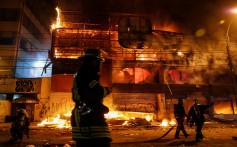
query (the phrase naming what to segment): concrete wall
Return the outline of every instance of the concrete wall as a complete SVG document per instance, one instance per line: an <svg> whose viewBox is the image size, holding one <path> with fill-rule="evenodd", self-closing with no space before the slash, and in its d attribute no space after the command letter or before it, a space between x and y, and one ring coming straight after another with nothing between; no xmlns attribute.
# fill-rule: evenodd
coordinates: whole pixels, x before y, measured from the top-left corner
<svg viewBox="0 0 237 147"><path fill-rule="evenodd" d="M10 116L11 112L11 102L7 100L0 100L0 122L5 122L5 118L6 116Z"/></svg>
<svg viewBox="0 0 237 147"><path fill-rule="evenodd" d="M39 104L36 104L35 107L34 117L34 121L40 121L46 116L47 112L48 109L49 111L49 108L48 103L50 99L51 83L51 78L46 77L42 78L41 87L40 95L39 93L37 96L37 97L39 100Z"/></svg>

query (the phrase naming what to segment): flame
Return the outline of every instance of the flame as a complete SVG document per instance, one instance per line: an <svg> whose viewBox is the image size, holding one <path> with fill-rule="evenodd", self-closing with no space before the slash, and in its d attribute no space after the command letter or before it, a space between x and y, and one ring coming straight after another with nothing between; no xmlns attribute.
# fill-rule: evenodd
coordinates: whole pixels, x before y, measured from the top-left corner
<svg viewBox="0 0 237 147"><path fill-rule="evenodd" d="M161 122L160 126L168 126L168 121L166 120L162 120L162 124Z"/></svg>
<svg viewBox="0 0 237 147"><path fill-rule="evenodd" d="M176 123L176 121L175 120L171 120L170 122L167 120L165 119L161 121L163 122L159 125L165 127L167 127L169 125L175 125Z"/></svg>
<svg viewBox="0 0 237 147"><path fill-rule="evenodd" d="M128 123L127 119L122 125L122 126L126 126Z"/></svg>
<svg viewBox="0 0 237 147"><path fill-rule="evenodd" d="M232 114L233 113L231 107L230 106L230 102L226 101L216 101L215 104L214 110L215 114ZM236 107L233 108L236 109Z"/></svg>
<svg viewBox="0 0 237 147"><path fill-rule="evenodd" d="M56 24L52 24L51 28L52 30L56 28L60 28L61 26L60 13L60 9L57 7L55 8L57 12Z"/></svg>
<svg viewBox="0 0 237 147"><path fill-rule="evenodd" d="M46 125L51 126L56 126L58 128L68 128L70 127L69 122L66 122L68 121L64 119L60 119L60 115L58 114L57 113L57 117L53 118L48 118L44 119L41 123L37 124L37 126L48 126Z"/></svg>
<svg viewBox="0 0 237 147"><path fill-rule="evenodd" d="M148 122L152 121L152 117L149 115L148 114L145 118Z"/></svg>
<svg viewBox="0 0 237 147"><path fill-rule="evenodd" d="M153 114L147 113L135 112L131 112L115 111L109 111L109 113L105 114L105 118L108 119L113 119L113 118L125 120L134 119L137 117L138 118L142 118L147 120L148 122L153 121Z"/></svg>
<svg viewBox="0 0 237 147"><path fill-rule="evenodd" d="M147 113L131 112L113 111L108 111L110 112L104 115L106 119L111 119L124 120L123 126L128 124L129 121L127 120L131 119L142 118L149 122L153 121L153 114ZM65 118L69 118L71 115L71 113L69 112L64 114L63 113L62 118L58 113L56 117L50 117L45 119L41 122L36 125L41 127L48 126L59 128L71 128L69 119L63 119Z"/></svg>
<svg viewBox="0 0 237 147"><path fill-rule="evenodd" d="M176 120L171 120L169 124L171 125L175 125L176 124Z"/></svg>
<svg viewBox="0 0 237 147"><path fill-rule="evenodd" d="M128 125L129 121L129 120L138 118L147 119L145 120L149 122L153 121L154 115L153 113L132 112L121 111L109 111L109 113L105 114L105 118L108 119L112 119L123 120L122 126L124 126ZM70 128L70 119L67 119L71 116L71 112L67 112L69 113L62 114L60 117L60 114L57 114L56 117L49 117L45 119L41 122L36 125L39 126L48 126L60 128ZM230 108L227 109L228 102L225 102L224 104L223 100L221 103L217 103L214 110L216 114L228 114L231 112ZM163 119L159 126L165 127L172 126L176 124L176 120L174 119Z"/></svg>
<svg viewBox="0 0 237 147"><path fill-rule="evenodd" d="M65 114L62 114L66 117L70 117L71 116L71 112L69 112Z"/></svg>
<svg viewBox="0 0 237 147"><path fill-rule="evenodd" d="M118 112L120 111L108 111L110 112L104 115L105 117L105 118L109 119L116 118L124 118L128 119L121 113Z"/></svg>
<svg viewBox="0 0 237 147"><path fill-rule="evenodd" d="M184 57L184 54L180 51L177 52L178 56L183 57Z"/></svg>

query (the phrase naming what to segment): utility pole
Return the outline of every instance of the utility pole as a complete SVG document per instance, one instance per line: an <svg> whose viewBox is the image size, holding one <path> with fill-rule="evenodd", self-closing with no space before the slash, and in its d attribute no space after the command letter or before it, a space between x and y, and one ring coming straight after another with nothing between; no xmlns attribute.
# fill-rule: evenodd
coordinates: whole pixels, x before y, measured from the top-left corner
<svg viewBox="0 0 237 147"><path fill-rule="evenodd" d="M230 54L230 47L229 34L229 30L231 25L235 18L233 18L230 23L227 29L226 38L226 42L227 58L230 71L230 75L232 80L233 88L234 96L236 104L236 108L237 106L237 95L236 84L235 73L233 67L232 60ZM233 114L235 114L234 109L233 102L231 99L232 106Z"/></svg>

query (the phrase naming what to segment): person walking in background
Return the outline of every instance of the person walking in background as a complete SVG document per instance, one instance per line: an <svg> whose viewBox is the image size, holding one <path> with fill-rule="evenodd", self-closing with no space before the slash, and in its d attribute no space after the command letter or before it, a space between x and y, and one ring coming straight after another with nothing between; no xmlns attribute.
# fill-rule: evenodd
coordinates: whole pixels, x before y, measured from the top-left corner
<svg viewBox="0 0 237 147"><path fill-rule="evenodd" d="M29 128L30 124L28 116L28 114L25 109L20 109L19 108L18 113L13 122L10 131L12 137L10 141L11 142L17 143L22 141L24 132L27 136L28 139L29 137Z"/></svg>
<svg viewBox="0 0 237 147"><path fill-rule="evenodd" d="M212 102L207 105L200 105L200 104L198 99L194 99L193 104L193 105L190 109L188 113L187 122L188 125L190 122L191 126L194 122L196 126L196 142L201 142L204 137L202 133L202 129L205 121L204 112L205 110L209 108L213 105L215 104Z"/></svg>
<svg viewBox="0 0 237 147"><path fill-rule="evenodd" d="M82 59L82 63L79 69L74 78L72 90L72 98L75 103L75 107L72 111L71 119L72 133L72 139L76 141L76 147L90 147L94 146L103 147L109 147L112 140L109 128L106 122L104 115L109 112L109 108L103 105L103 100L106 96L112 92L110 88L101 85L99 81L100 77L99 72L100 72L101 64L104 60L102 57L101 51L98 49L87 49L84 56L78 59Z"/></svg>
<svg viewBox="0 0 237 147"><path fill-rule="evenodd" d="M178 99L178 104L174 104L174 116L178 124L177 129L176 127L175 139L180 139L179 134L181 130L183 134L187 139L188 135L184 127L184 120L187 115L186 116L185 110L183 104L183 99L181 98Z"/></svg>

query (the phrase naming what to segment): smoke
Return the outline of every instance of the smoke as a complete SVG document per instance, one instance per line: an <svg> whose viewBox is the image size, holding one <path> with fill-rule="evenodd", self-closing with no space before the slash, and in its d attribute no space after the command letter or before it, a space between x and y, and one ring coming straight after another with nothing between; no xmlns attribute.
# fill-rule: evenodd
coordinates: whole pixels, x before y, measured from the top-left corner
<svg viewBox="0 0 237 147"><path fill-rule="evenodd" d="M80 17L89 17L87 21L93 22L93 20L97 22L99 21L104 21L107 15L106 14L118 14L144 15L150 18L154 29L175 32L189 33L195 35L195 34L199 37L205 35L210 35L213 37L218 37L219 31L227 28L228 24L233 17L233 15L229 13L229 9L234 8L237 4L237 0L230 0L226 1L222 0L214 0L210 1L204 0L145 0L85 0L59 0L58 5L61 10L68 11L78 11L82 12Z"/></svg>

